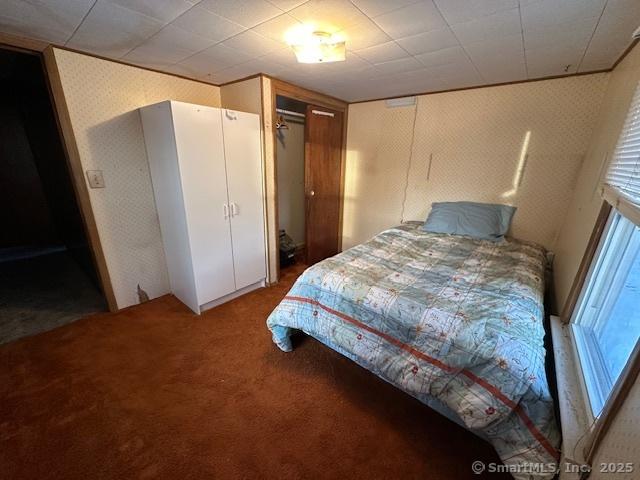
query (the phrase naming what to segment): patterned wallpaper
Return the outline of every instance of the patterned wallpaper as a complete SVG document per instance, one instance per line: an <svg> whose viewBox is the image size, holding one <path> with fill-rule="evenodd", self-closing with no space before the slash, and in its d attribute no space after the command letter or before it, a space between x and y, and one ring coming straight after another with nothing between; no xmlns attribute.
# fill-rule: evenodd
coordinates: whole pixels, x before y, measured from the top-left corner
<svg viewBox="0 0 640 480"><path fill-rule="evenodd" d="M593 472L590 478L594 480L608 479L625 480L637 480L640 476L640 383L637 379L634 385L612 424L594 460ZM633 472L623 472L606 470L611 463L627 463L634 462ZM603 468L603 464L608 465Z"/></svg>
<svg viewBox="0 0 640 480"><path fill-rule="evenodd" d="M55 54L76 140L84 170L103 170L106 189L89 189L90 198L118 306L122 308L138 303L137 284L153 298L169 292L168 276L152 188L138 107L169 99L220 107L220 93L217 87L99 59L64 50L55 49Z"/></svg>
<svg viewBox="0 0 640 480"><path fill-rule="evenodd" d="M607 89L597 127L593 135L561 233L557 245L557 254L554 271L557 296L560 307L564 302L579 266L602 203L597 187L606 169L605 161L610 158L615 147L632 98L640 80L640 47L635 47L616 68L611 74L611 78ZM593 472L590 479L595 480L607 479L628 480L640 478L640 379L637 380L612 425L595 459ZM601 463L624 463L635 461L634 471L627 473L609 473L601 471Z"/></svg>
<svg viewBox="0 0 640 480"><path fill-rule="evenodd" d="M517 237L537 242L552 250L572 195L577 175L589 144L608 79L607 73L420 96L415 107L386 108L384 101L350 105L345 188L345 218L343 243L345 248L361 242L383 229L407 220L424 220L433 201L468 200L512 204L518 207L511 234Z"/></svg>
<svg viewBox="0 0 640 480"><path fill-rule="evenodd" d="M606 171L606 164L614 151L634 93L640 81L640 48L636 47L616 68L611 74L598 123L591 140L589 148L577 182L576 188L557 245L557 257L554 270L557 297L560 308L567 297L592 231L602 203L597 187Z"/></svg>

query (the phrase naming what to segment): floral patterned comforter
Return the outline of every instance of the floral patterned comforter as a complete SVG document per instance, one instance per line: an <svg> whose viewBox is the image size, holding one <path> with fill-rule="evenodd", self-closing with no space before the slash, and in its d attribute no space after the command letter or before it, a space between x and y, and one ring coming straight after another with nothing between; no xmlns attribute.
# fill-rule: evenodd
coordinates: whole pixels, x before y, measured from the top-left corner
<svg viewBox="0 0 640 480"><path fill-rule="evenodd" d="M552 478L549 467L557 463L559 437L544 367L545 360L543 314L545 251L533 244L512 240L496 243L463 237L426 233L415 223L386 230L367 242L321 262L306 270L267 320L274 342L284 351L292 350L290 336L293 330L301 330L347 356L384 379L426 403L433 397L450 409L467 428L490 441L507 466L530 471L544 464L543 472L513 473L516 478Z"/></svg>

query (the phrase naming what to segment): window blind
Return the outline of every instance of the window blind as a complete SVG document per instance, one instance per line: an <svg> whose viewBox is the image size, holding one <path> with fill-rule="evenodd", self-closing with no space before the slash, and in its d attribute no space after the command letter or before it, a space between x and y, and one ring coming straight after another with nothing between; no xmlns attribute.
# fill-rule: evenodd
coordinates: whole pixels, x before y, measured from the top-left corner
<svg viewBox="0 0 640 480"><path fill-rule="evenodd" d="M621 133L607 173L602 193L605 200L620 211L624 215L636 224L640 224L640 84L636 89Z"/></svg>

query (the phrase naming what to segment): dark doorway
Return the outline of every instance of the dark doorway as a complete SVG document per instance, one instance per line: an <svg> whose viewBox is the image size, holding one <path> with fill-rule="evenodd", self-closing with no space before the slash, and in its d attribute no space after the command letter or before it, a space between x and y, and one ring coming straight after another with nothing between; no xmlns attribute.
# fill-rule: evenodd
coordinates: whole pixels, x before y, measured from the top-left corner
<svg viewBox="0 0 640 480"><path fill-rule="evenodd" d="M276 100L276 144L279 246L279 263L281 269L297 263L304 263L306 255L305 147L305 128L306 104L283 96L277 95Z"/></svg>
<svg viewBox="0 0 640 480"><path fill-rule="evenodd" d="M53 109L40 56L0 48L0 344L51 329L98 311L107 311L106 303L102 294L70 176Z"/></svg>

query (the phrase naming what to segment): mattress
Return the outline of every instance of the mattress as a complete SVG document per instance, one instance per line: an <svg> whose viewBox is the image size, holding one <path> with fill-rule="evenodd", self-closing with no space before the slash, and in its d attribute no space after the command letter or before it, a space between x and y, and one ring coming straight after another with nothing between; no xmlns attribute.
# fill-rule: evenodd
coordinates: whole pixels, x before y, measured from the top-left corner
<svg viewBox="0 0 640 480"><path fill-rule="evenodd" d="M383 232L366 242L319 263L306 270L266 321L274 342L284 351L292 350L291 334L300 330L350 358L367 369L428 405L434 406L473 432L490 441L515 478L551 478L558 459L559 434L544 366L545 358L543 316L545 253L543 248L534 244L510 239L498 243L459 236L427 233L416 224L406 224Z"/></svg>

